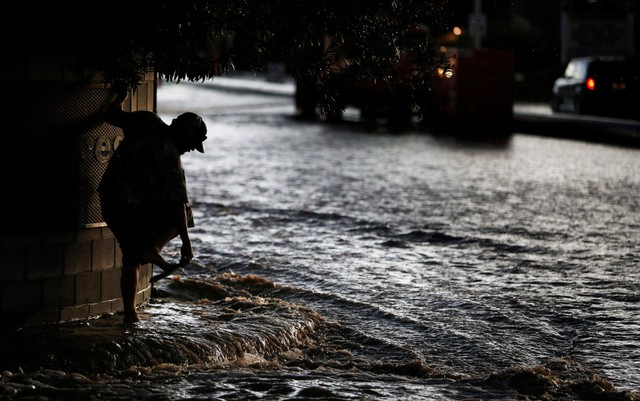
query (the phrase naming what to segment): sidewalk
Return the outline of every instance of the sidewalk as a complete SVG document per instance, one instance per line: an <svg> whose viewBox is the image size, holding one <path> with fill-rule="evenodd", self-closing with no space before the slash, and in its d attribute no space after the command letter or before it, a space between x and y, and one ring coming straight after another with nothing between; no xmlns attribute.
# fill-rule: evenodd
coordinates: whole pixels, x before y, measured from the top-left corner
<svg viewBox="0 0 640 401"><path fill-rule="evenodd" d="M284 96L295 96L295 82L293 78L288 76L284 76L281 81L269 81L266 74L255 74L247 72L237 72L225 76L221 76L202 82L198 84L209 86L217 89L241 92L259 93Z"/></svg>
<svg viewBox="0 0 640 401"><path fill-rule="evenodd" d="M578 115L567 113L553 113L548 105L540 104L516 103L514 107L514 129L538 135L559 137L636 147L640 147L640 120L620 119L596 116Z"/></svg>

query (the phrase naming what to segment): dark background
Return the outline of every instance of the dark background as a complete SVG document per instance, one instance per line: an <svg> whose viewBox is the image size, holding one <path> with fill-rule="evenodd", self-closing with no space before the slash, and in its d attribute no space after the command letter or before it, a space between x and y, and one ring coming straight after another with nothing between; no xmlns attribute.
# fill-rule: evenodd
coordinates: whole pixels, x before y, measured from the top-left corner
<svg viewBox="0 0 640 401"><path fill-rule="evenodd" d="M482 0L481 5L481 12L487 16L487 34L482 40L482 47L514 51L516 78L516 100L549 101L554 79L563 73L567 61L562 59L561 15L563 10L576 19L602 22L623 20L629 22L634 16L633 47L621 56L639 55L638 45L640 41L636 1L622 0ZM456 0L448 2L448 22L450 27L458 26L463 29L463 35L456 38L443 32L441 38L443 43L462 47L472 45L472 39L465 33L469 16L474 10L474 0ZM596 45L591 49L572 49L575 55L589 55L613 51L613 46L607 46L606 42ZM601 40L603 35L594 28L584 33Z"/></svg>

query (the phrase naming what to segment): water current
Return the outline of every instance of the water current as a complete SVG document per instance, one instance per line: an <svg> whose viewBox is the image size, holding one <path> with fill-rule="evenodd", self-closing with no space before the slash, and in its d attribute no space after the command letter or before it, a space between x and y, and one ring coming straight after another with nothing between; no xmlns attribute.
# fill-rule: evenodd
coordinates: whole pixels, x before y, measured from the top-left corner
<svg viewBox="0 0 640 401"><path fill-rule="evenodd" d="M302 400L629 400L640 399L640 276L637 241L640 236L640 150L518 133L504 139L464 139L430 133L415 127L399 131L352 122L332 124L294 120L292 98L286 94L223 91L206 84L163 84L158 91L158 109L165 122L187 110L202 114L210 130L203 155L193 151L183 157L196 224L190 231L196 255L192 263L154 286L151 302L140 308L142 323L125 330L118 315L84 322L24 329L4 336L0 399L205 400ZM167 258L178 259L179 240L166 248Z"/></svg>

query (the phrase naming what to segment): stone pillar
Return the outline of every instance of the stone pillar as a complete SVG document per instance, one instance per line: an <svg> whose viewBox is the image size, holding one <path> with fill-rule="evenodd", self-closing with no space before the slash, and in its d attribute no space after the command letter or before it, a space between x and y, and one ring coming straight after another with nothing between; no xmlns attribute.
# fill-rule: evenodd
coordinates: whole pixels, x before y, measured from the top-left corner
<svg viewBox="0 0 640 401"><path fill-rule="evenodd" d="M20 325L61 322L94 317L123 310L119 285L122 256L113 234L103 221L96 189L109 159L122 136L121 130L103 122L105 108L116 95L111 88L101 84L79 83L66 74L64 60L26 58L14 61L11 72L0 77L4 89L2 111L0 178L4 188L5 207L0 210L0 317L4 323L11 322ZM155 81L153 73L149 73L137 90L129 96L126 107L130 110L153 110L155 99ZM139 306L148 301L151 291L149 283L151 265L144 265L141 271L138 298Z"/></svg>

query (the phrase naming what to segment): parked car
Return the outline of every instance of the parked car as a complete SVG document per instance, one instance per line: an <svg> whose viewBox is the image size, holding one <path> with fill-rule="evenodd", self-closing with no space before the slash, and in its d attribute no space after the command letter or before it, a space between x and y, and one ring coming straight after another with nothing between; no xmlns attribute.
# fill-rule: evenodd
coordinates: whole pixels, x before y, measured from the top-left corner
<svg viewBox="0 0 640 401"><path fill-rule="evenodd" d="M620 57L582 57L571 59L566 67L564 76L556 79L553 86L552 93L551 107L554 112L562 111L580 114L588 114L635 118L640 120L640 63L636 60Z"/></svg>

